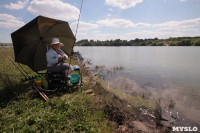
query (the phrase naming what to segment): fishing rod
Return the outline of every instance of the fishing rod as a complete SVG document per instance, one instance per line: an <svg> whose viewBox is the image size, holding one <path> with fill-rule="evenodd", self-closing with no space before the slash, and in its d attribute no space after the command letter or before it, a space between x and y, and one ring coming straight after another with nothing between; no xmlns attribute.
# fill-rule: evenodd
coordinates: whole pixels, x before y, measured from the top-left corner
<svg viewBox="0 0 200 133"><path fill-rule="evenodd" d="M32 77L28 73L19 63L17 63L21 67L19 68L18 66L12 61L11 58L8 56L7 55L1 47L0 49L6 58L7 57L9 60L20 72L24 76L24 79L21 79L22 82L26 81L31 80L35 78L35 76L32 76ZM24 71L22 72L22 70ZM20 69L20 68L22 68ZM21 69L23 69L21 70ZM24 74L25 73L25 74Z"/></svg>
<svg viewBox="0 0 200 133"><path fill-rule="evenodd" d="M82 0L81 4L80 11L78 19L78 21L75 34L75 38L76 38L78 27L80 19L81 12L82 10L83 0Z"/></svg>
<svg viewBox="0 0 200 133"><path fill-rule="evenodd" d="M75 39L74 43L72 47L72 51L73 53L73 48L76 41L76 37L77 33L80 20L80 16L82 11L83 1L84 0L82 0L81 4L80 11L77 24L75 34ZM70 64L71 62L71 57L70 59ZM72 56L72 53L71 54Z"/></svg>
<svg viewBox="0 0 200 133"><path fill-rule="evenodd" d="M7 56L5 52L4 52L2 48L0 48L5 57L7 57L12 64L19 70L22 75L24 75L24 77L26 77L27 79L27 77L20 69L10 58L10 57Z"/></svg>
<svg viewBox="0 0 200 133"><path fill-rule="evenodd" d="M74 46L74 45L76 41L76 37L77 33L80 20L80 16L82 11L83 4L83 0L81 2L81 4L80 11L77 24L75 34L75 39L74 43L72 47L72 51L70 56L69 65L68 71L69 71L71 62L71 58ZM82 73L81 75L81 88L82 86ZM73 52L73 54L74 54L74 53Z"/></svg>
<svg viewBox="0 0 200 133"><path fill-rule="evenodd" d="M20 63L17 63L20 67L26 74L28 77L31 77L28 73L22 66Z"/></svg>
<svg viewBox="0 0 200 133"><path fill-rule="evenodd" d="M24 75L25 79L22 79L22 81L26 81L31 80L35 78L35 76L31 77L22 66L18 63L17 62L18 66L13 62L9 56L8 57L6 53L0 46L0 50L3 52L0 52L3 58L4 56L8 58L11 63L19 70L23 77ZM32 88L33 88L39 93L46 102L48 102L49 98L47 96L44 92L40 91L42 88L37 86L34 84L33 83ZM8 74L1 74L0 72L0 77L4 75L9 76L18 76L20 75ZM19 69L21 68L24 72L24 73ZM27 75L24 74L25 72L26 74Z"/></svg>

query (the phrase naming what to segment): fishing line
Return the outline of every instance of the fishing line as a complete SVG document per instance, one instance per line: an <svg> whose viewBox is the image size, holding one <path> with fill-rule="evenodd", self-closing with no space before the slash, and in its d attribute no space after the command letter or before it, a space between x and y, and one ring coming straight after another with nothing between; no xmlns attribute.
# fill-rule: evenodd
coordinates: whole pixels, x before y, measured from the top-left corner
<svg viewBox="0 0 200 133"><path fill-rule="evenodd" d="M16 67L18 66L10 59L11 58L7 56L7 55L2 48L0 48L5 57L7 57L12 64L18 69L21 73L22 74L26 77L26 75L18 68L20 67Z"/></svg>
<svg viewBox="0 0 200 133"><path fill-rule="evenodd" d="M82 0L80 10L78 21L75 34L75 38L76 38L78 27L80 19L81 12L82 10L83 0Z"/></svg>
<svg viewBox="0 0 200 133"><path fill-rule="evenodd" d="M19 65L17 66L21 66L20 67L23 71L28 77L31 77L26 70L22 67L20 63L15 63Z"/></svg>
<svg viewBox="0 0 200 133"><path fill-rule="evenodd" d="M10 57L7 56L5 52L4 52L2 48L0 48L2 52L5 56L6 57L7 57L12 64L20 71L20 73L26 77L27 77L19 68L10 58Z"/></svg>
<svg viewBox="0 0 200 133"><path fill-rule="evenodd" d="M21 67L20 68L24 71L22 72L27 73L25 74L29 77L31 77L26 70L22 67L20 63L16 63L19 64L17 65ZM4 53L6 55L4 51L1 49Z"/></svg>
<svg viewBox="0 0 200 133"><path fill-rule="evenodd" d="M70 58L69 62L69 66L68 70L69 72L71 61L71 57L73 50L74 45L76 41L76 37L78 29L78 24L79 26L81 11L82 13L83 0L82 0L81 4L80 11L79 15L76 29L75 34L75 39L74 43L72 47L72 51L70 57L68 58Z"/></svg>
<svg viewBox="0 0 200 133"><path fill-rule="evenodd" d="M22 67L20 63L17 63L20 67L26 74L28 77L31 77L26 70Z"/></svg>

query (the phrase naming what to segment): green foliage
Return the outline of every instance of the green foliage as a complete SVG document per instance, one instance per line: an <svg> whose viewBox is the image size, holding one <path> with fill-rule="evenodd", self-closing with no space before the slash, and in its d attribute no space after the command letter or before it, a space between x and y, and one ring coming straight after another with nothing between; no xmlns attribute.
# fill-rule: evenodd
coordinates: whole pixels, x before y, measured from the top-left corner
<svg viewBox="0 0 200 133"><path fill-rule="evenodd" d="M187 40L189 39L185 40L182 40L180 46L190 46L191 44L191 40Z"/></svg>
<svg viewBox="0 0 200 133"><path fill-rule="evenodd" d="M129 40L131 41L116 39L117 40L98 41L90 40L89 42L87 39L81 40L76 43L76 46L200 46L200 37L181 37L173 38L171 37L167 39L160 39L156 38L152 39L141 39L137 38L134 40Z"/></svg>
<svg viewBox="0 0 200 133"><path fill-rule="evenodd" d="M14 132L12 131L19 132L88 132L92 133L103 132L111 132L111 128L107 125L109 125L101 108L98 107L88 95L78 94L71 94L65 95L61 98L55 97L49 102L45 102L40 99L31 97L30 93L25 95L20 95L16 101L12 101L6 108L2 108L0 112L0 116L1 124L0 132Z"/></svg>
<svg viewBox="0 0 200 133"><path fill-rule="evenodd" d="M196 46L200 46L200 40L196 42L195 45Z"/></svg>

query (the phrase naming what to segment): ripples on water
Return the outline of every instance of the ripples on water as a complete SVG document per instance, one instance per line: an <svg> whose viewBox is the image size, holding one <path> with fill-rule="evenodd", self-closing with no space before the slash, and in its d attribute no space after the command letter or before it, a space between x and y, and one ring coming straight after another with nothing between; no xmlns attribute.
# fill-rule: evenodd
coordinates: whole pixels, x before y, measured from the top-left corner
<svg viewBox="0 0 200 133"><path fill-rule="evenodd" d="M95 69L105 74L105 79L111 83L114 88L120 89L128 93L132 94L136 94L143 95L147 97L156 98L160 103L164 112L164 116L169 119L173 120L181 124L187 124L191 125L191 121L192 122L200 123L200 108L199 104L200 100L200 60L199 62L200 54L200 47L149 47L75 47L75 51L80 51L84 58L88 59L92 62L91 69ZM189 121L184 119L189 119Z"/></svg>

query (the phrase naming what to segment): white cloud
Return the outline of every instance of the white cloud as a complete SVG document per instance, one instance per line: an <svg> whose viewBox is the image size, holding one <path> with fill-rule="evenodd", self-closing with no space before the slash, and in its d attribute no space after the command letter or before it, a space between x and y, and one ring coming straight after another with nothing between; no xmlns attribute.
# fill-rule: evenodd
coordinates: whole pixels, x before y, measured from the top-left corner
<svg viewBox="0 0 200 133"><path fill-rule="evenodd" d="M29 12L30 12L35 15L43 15L49 17L58 19L68 21L73 20L77 20L80 12L78 8L67 3L65 3L60 0L34 0L29 4L31 5L27 8Z"/></svg>
<svg viewBox="0 0 200 133"><path fill-rule="evenodd" d="M8 14L0 14L0 20L8 20L15 19L17 18L13 16Z"/></svg>
<svg viewBox="0 0 200 133"><path fill-rule="evenodd" d="M101 33L101 31L97 30L98 31L93 31L94 34Z"/></svg>
<svg viewBox="0 0 200 133"><path fill-rule="evenodd" d="M102 41L114 39L129 40L137 38L145 39L146 38L156 38L154 37L163 38L173 37L190 36L200 36L200 18L195 18L197 19L192 19L181 21L171 21L163 23L157 24L153 24L139 23L135 24L129 20L116 19L110 20L100 20L96 22L101 26L106 26L116 28L121 28L119 29L126 28L138 28L136 29L140 31L134 32L120 33L112 33L112 29L110 33L103 34L105 33L101 32L94 32L91 34L84 34L84 36L78 37L84 39L86 38L96 40L102 40ZM147 27L149 28L144 28ZM100 30L102 29L97 29Z"/></svg>
<svg viewBox="0 0 200 133"><path fill-rule="evenodd" d="M128 32L124 34L112 33L108 33L94 32L92 34L88 33L89 34L85 33L84 34L79 32L77 38L77 40L87 39L90 40L102 40L100 41L113 40L117 39L126 40L134 40L136 38L144 39L151 38L156 38L156 37L160 39L165 39L170 37L174 37L191 36L199 36L200 34L200 30L196 30L176 31L164 31L166 32L160 31L150 31L150 30L148 31L130 32Z"/></svg>
<svg viewBox="0 0 200 133"><path fill-rule="evenodd" d="M107 14L106 17L108 18L112 16L111 14Z"/></svg>
<svg viewBox="0 0 200 133"><path fill-rule="evenodd" d="M110 40L120 39L123 40L132 40L136 38L140 38L142 39L149 38L153 38L157 37L157 34L158 36L160 32L156 33L151 31L143 31L139 32L133 32L124 34L106 33L107 34L99 32L91 34L85 34L81 36L78 36L78 40L86 39L91 40L96 40L94 41L99 40L103 41Z"/></svg>
<svg viewBox="0 0 200 133"><path fill-rule="evenodd" d="M172 21L156 24L151 24L139 22L137 23L136 24L129 20L123 19L112 19L98 20L97 23L98 24L101 26L109 27L120 28L151 28L158 30L174 30L178 30L194 28L194 27L199 28L200 26L200 18L195 18L197 19L192 19L180 21Z"/></svg>
<svg viewBox="0 0 200 133"><path fill-rule="evenodd" d="M89 34L85 34L82 36L78 36L78 40L84 39L95 40L102 40L100 41L113 40L117 39L126 40L134 40L136 38L144 39L147 38L154 38L159 37L157 38L164 39L169 37L173 37L190 36L197 36L200 32L194 33L193 34L186 32L188 33L178 32L167 32L151 31L141 31L139 32L131 32L124 34L117 34L113 33L112 35L112 33L108 34L100 33Z"/></svg>
<svg viewBox="0 0 200 133"><path fill-rule="evenodd" d="M156 31L158 32L154 31L140 31L138 32L133 32L125 34L124 34L123 38L128 40L138 38L142 39L149 38L156 38L154 37L162 38L166 38L172 35L170 32L160 32Z"/></svg>
<svg viewBox="0 0 200 133"><path fill-rule="evenodd" d="M108 19L104 20L99 20L96 22L102 26L110 27L121 28L142 28L151 26L151 24L142 23L140 22L136 24L135 25L132 21L124 19Z"/></svg>
<svg viewBox="0 0 200 133"><path fill-rule="evenodd" d="M150 27L152 25L150 24L140 22L134 25L136 26L133 27L141 28Z"/></svg>
<svg viewBox="0 0 200 133"><path fill-rule="evenodd" d="M0 14L0 27L5 28L18 28L24 25L25 23L23 21L19 21L18 18L15 17L11 15L7 14Z"/></svg>
<svg viewBox="0 0 200 133"><path fill-rule="evenodd" d="M122 9L126 9L131 7L135 7L136 5L137 4L142 2L144 0L106 0L106 4L114 7L118 7Z"/></svg>
<svg viewBox="0 0 200 133"><path fill-rule="evenodd" d="M100 26L97 24L93 24L80 21L78 26L78 30L82 31L86 31L94 29L96 29ZM77 22L75 22L71 24L70 27L75 31L77 26Z"/></svg>
<svg viewBox="0 0 200 133"><path fill-rule="evenodd" d="M117 39L120 37L120 36L116 34L106 34L98 33L94 33L89 35L87 34L80 36L78 36L78 40L86 39L91 40L96 40L94 41L98 40L105 41L105 40L109 40L114 39L112 40Z"/></svg>
<svg viewBox="0 0 200 133"><path fill-rule="evenodd" d="M15 9L16 10L22 9L26 6L29 1L30 0L23 0L25 1L18 0L17 3L10 3L9 5L5 5L5 8L13 10Z"/></svg>
<svg viewBox="0 0 200 133"><path fill-rule="evenodd" d="M181 30L186 29L190 28L188 29L195 27L200 27L200 18L195 18L197 19L192 19L180 21L171 21L159 24L154 24L153 27L156 28L161 31L162 30L174 30L172 31L177 30Z"/></svg>
<svg viewBox="0 0 200 133"><path fill-rule="evenodd" d="M135 26L134 25L134 23L132 21L123 19L108 19L104 20L98 20L97 23L103 26L109 27L122 28L127 28Z"/></svg>

